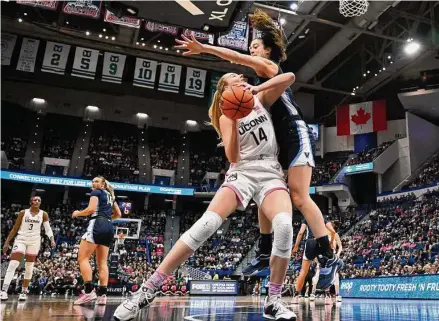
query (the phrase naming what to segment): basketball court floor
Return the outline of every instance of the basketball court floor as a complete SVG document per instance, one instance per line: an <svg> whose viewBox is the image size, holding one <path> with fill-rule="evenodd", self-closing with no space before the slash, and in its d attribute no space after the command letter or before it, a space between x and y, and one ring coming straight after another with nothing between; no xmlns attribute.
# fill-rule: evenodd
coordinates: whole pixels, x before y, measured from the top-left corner
<svg viewBox="0 0 439 321"><path fill-rule="evenodd" d="M298 305L290 305L297 315L297 321L409 321L428 321L439 320L439 301L434 301L345 299L341 304L325 305L323 299L312 303L305 299ZM232 321L262 321L263 298L257 297L162 297L157 299L149 309L145 309L136 317L135 321ZM77 321L110 321L114 311L123 298L109 298L107 306L73 306L73 298L61 296L57 297L44 297L32 296L24 303L19 303L16 296L11 296L8 301L1 303L1 321L44 321L48 320ZM286 302L290 302L291 298L286 297Z"/></svg>

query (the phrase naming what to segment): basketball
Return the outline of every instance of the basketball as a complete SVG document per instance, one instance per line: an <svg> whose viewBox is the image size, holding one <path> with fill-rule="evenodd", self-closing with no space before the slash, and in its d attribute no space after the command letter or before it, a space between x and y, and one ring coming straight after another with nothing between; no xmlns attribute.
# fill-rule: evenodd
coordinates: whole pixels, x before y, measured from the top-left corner
<svg viewBox="0 0 439 321"><path fill-rule="evenodd" d="M240 86L234 85L229 88L222 93L221 108L224 115L229 118L237 120L247 116L253 110L254 104L254 98L253 94L249 91L244 89Z"/></svg>

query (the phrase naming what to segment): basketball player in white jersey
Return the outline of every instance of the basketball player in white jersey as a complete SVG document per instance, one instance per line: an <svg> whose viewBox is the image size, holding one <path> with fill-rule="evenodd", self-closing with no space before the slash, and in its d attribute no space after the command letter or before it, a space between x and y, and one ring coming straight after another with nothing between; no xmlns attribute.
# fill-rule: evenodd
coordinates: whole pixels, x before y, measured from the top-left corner
<svg viewBox="0 0 439 321"><path fill-rule="evenodd" d="M231 73L223 76L218 82L212 105L209 110L210 123L216 130L225 149L225 153L231 165L224 183L216 194L203 216L187 231L179 239L155 272L132 297L123 302L116 310L114 316L116 320L124 321L134 318L140 309L150 304L166 279L176 268L190 257L222 224L236 209L245 209L252 198L272 223L274 234L273 248L270 265L271 269L269 291L264 308L264 317L273 320L296 320L295 314L285 306L281 299L281 291L291 253L293 236L292 217L292 206L281 167L277 159L278 147L271 118L267 110L295 80L294 74L288 73L277 76L256 87L250 87L255 96L254 110L247 116L238 120L229 119L221 112L221 99L223 91L231 85L250 86L243 82L243 76Z"/></svg>
<svg viewBox="0 0 439 321"><path fill-rule="evenodd" d="M38 195L30 199L30 208L25 210L20 211L17 219L3 246L3 254L6 254L11 240L17 235L13 246L11 255L0 296L1 300L8 300L7 292L11 281L18 267L24 256L26 258L24 278L22 290L18 300L23 301L27 299L28 287L31 280L35 261L41 245L41 226L44 226L46 235L50 238L52 248L55 248L54 236L50 226L48 214L40 209L41 199Z"/></svg>

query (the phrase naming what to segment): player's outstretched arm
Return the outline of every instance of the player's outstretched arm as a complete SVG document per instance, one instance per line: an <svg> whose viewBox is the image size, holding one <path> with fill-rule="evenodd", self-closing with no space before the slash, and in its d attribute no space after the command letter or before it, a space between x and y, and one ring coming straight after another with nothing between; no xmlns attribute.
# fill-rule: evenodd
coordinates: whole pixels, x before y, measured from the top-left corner
<svg viewBox="0 0 439 321"><path fill-rule="evenodd" d="M306 225L304 224L302 224L300 229L296 238L296 241L294 246L292 252L295 253L298 251L299 246L304 234L306 229Z"/></svg>
<svg viewBox="0 0 439 321"><path fill-rule="evenodd" d="M19 212L17 219L5 242L3 246L3 254L6 254L10 242L16 235L21 225L25 212L24 210L23 210Z"/></svg>
<svg viewBox="0 0 439 321"><path fill-rule="evenodd" d="M230 49L209 45L203 44L196 40L193 34L190 39L182 35L182 40L176 38L176 41L179 45L174 48L186 50L183 54L184 56L203 53L211 54L223 59L252 68L257 74L258 76L266 78L272 78L278 73L279 67L273 62L268 59L262 57L243 54Z"/></svg>
<svg viewBox="0 0 439 321"><path fill-rule="evenodd" d="M253 91L256 91L258 99L260 100L263 106L267 109L271 107L279 98L285 91L288 88L295 82L295 77L294 73L288 72L290 73L285 73L274 77L260 85L256 86Z"/></svg>
<svg viewBox="0 0 439 321"><path fill-rule="evenodd" d="M49 222L49 217L47 212L43 212L43 224L47 237L50 239L52 248L55 248L56 244L54 239L54 235Z"/></svg>

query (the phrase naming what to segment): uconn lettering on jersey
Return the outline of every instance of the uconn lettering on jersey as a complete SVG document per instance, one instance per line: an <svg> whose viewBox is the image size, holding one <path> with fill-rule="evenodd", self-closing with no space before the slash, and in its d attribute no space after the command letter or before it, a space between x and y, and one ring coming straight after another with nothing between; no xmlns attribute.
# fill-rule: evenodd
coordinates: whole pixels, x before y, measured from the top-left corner
<svg viewBox="0 0 439 321"><path fill-rule="evenodd" d="M27 217L25 219L26 224L27 223L40 223L40 220L38 219L34 219Z"/></svg>
<svg viewBox="0 0 439 321"><path fill-rule="evenodd" d="M244 135L244 134L252 129L257 126L264 123L264 122L268 121L268 119L267 115L262 115L254 119L247 123L242 123L240 124L239 133L240 135Z"/></svg>

